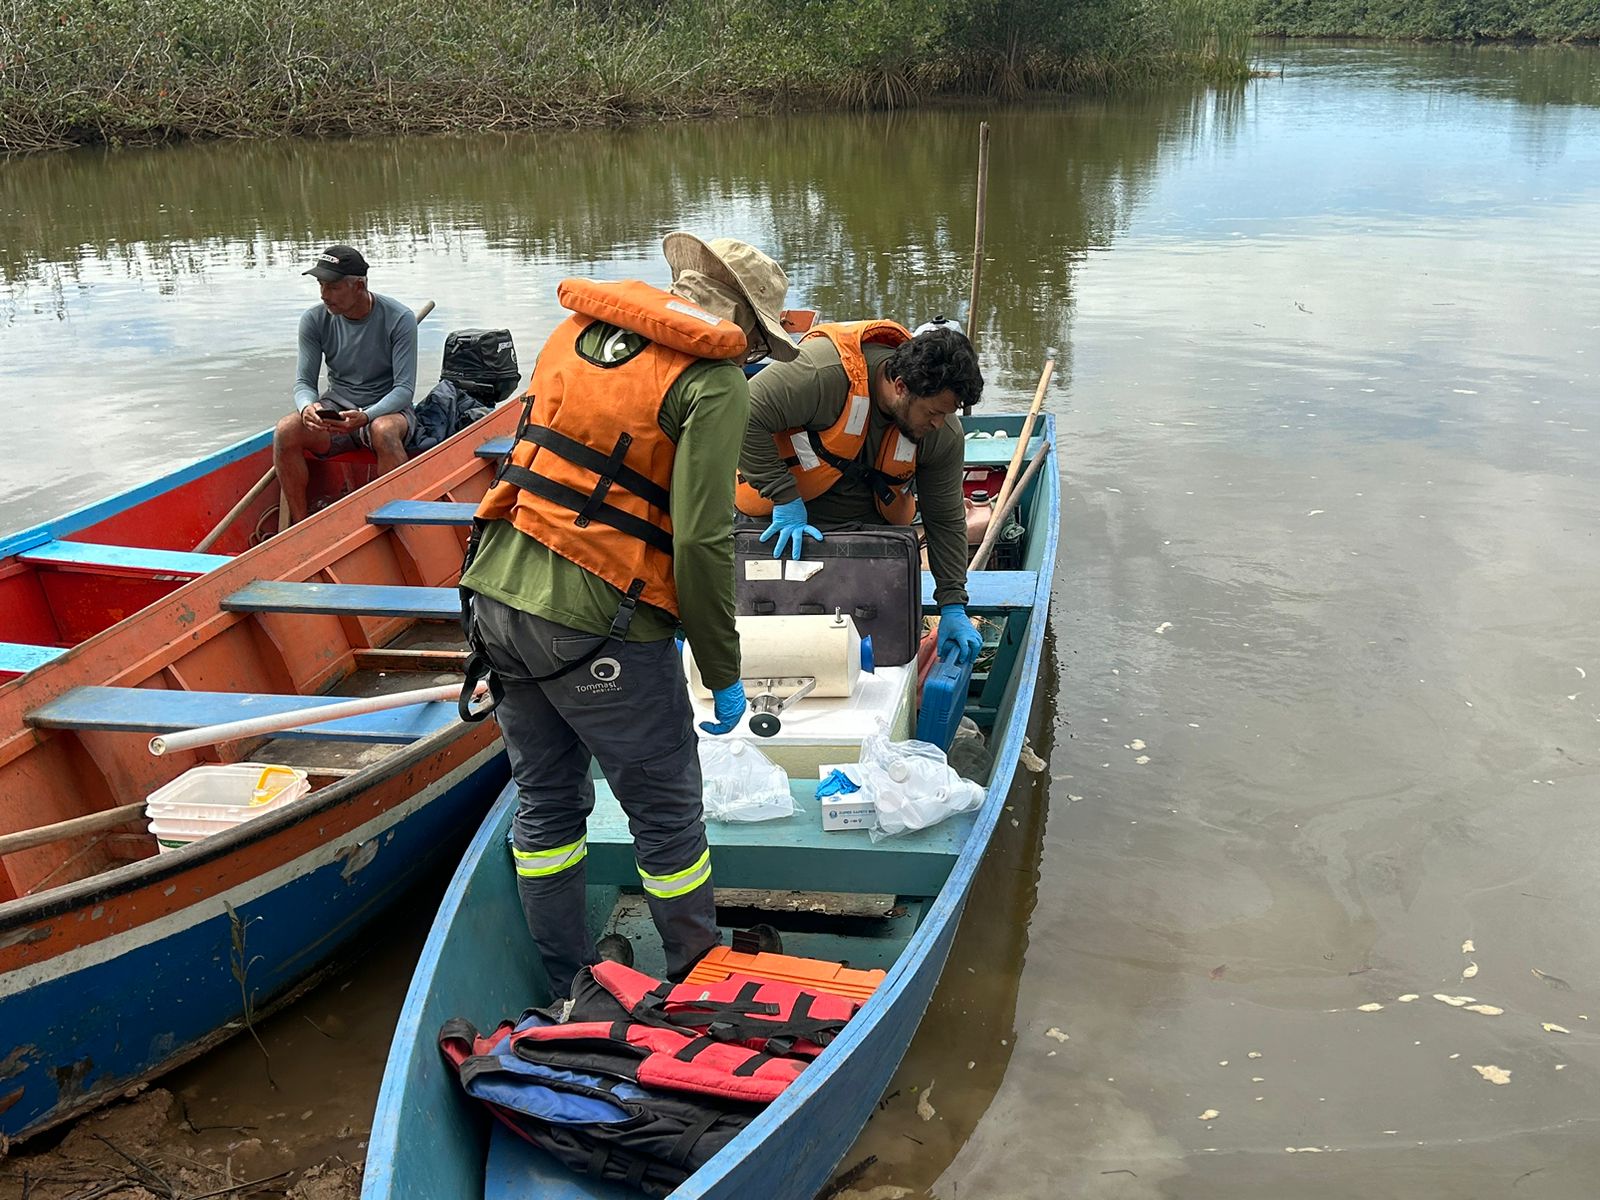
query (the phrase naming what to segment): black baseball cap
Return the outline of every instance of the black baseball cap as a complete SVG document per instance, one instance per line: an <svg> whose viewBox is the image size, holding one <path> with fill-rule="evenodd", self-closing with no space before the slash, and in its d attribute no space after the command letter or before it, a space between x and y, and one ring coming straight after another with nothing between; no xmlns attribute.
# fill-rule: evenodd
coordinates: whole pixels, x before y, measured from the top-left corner
<svg viewBox="0 0 1600 1200"><path fill-rule="evenodd" d="M316 263L301 274L313 276L323 281L334 281L353 276L365 277L368 272L368 265L361 253L352 246L340 244L331 246L318 255Z"/></svg>

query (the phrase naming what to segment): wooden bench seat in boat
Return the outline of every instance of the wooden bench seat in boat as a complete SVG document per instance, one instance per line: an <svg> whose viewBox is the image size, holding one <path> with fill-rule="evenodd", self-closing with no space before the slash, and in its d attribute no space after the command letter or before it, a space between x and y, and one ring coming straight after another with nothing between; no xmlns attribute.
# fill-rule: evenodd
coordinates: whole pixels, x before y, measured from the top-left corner
<svg viewBox="0 0 1600 1200"><path fill-rule="evenodd" d="M227 597L222 606L229 611L358 616L409 617L419 619L460 619L459 597L456 589L393 585L334 584L257 581ZM1025 610L1032 606L1037 585L1036 571L984 571L968 574L969 610ZM932 575L922 573L923 607L934 608Z"/></svg>
<svg viewBox="0 0 1600 1200"><path fill-rule="evenodd" d="M24 674L65 653L65 649L53 646L8 642L0 642L0 675L9 673Z"/></svg>
<svg viewBox="0 0 1600 1200"><path fill-rule="evenodd" d="M932 828L873 843L865 830L822 831L816 780L791 780L790 789L797 811L792 817L759 822L705 822L712 851L713 877L716 887L849 893L891 893L908 896L933 896L939 892L969 833L975 814L959 814ZM588 821L588 881L636 886L638 878L626 816L604 779L596 779L596 805Z"/></svg>
<svg viewBox="0 0 1600 1200"><path fill-rule="evenodd" d="M70 690L25 715L30 726L53 729L164 733L342 702L356 697L212 692L119 687L87 686ZM431 702L289 729L272 736L377 743L408 743L417 741L457 719L457 705L452 702Z"/></svg>
<svg viewBox="0 0 1600 1200"><path fill-rule="evenodd" d="M91 567L97 570L122 569L142 573L166 573L196 576L205 574L231 561L231 556L131 546L80 542L55 539L30 548L17 555L20 561L36 565L56 567Z"/></svg>
<svg viewBox="0 0 1600 1200"><path fill-rule="evenodd" d="M393 500L384 504L367 516L368 523L381 526L414 525L438 525L465 526L470 524L477 505L472 503L437 501Z"/></svg>

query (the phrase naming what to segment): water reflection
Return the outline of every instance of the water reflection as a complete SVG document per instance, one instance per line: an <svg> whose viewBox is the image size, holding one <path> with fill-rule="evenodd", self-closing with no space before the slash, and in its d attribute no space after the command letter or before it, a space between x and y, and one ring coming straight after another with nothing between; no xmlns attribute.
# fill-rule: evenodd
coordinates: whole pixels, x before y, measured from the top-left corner
<svg viewBox="0 0 1600 1200"><path fill-rule="evenodd" d="M924 316L965 301L977 117L994 124L982 346L998 405L1029 393L1048 345L1070 365L1050 399L1062 433L1067 522L1054 624L1060 673L1048 803L1021 791L964 924L955 960L896 1086L935 1084L933 1122L918 1121L908 1090L882 1111L847 1163L880 1159L859 1185L927 1188L940 1197L1435 1195L1589 1196L1599 1163L1600 1077L1588 1035L1544 1032L1600 1019L1593 790L1600 649L1592 618L1600 449L1593 342L1600 302L1600 127L1594 52L1300 47L1266 52L1288 72L1221 96L1163 95L1044 108L799 119L513 138L207 147L15 161L0 174L0 427L6 428L0 527L14 527L264 426L286 404L303 257L337 235L366 243L379 290L441 305L422 333L428 362L451 326L507 324L527 356L554 322L553 282L571 271L663 277L655 240L677 224L752 238L790 266L796 297L831 314ZM1472 991L1506 1013L1470 1015L1428 997L1461 989L1465 961L1481 966ZM1471 1073L1474 1062L1513 1070L1504 1088ZM1557 994L1532 969L1572 981Z"/></svg>

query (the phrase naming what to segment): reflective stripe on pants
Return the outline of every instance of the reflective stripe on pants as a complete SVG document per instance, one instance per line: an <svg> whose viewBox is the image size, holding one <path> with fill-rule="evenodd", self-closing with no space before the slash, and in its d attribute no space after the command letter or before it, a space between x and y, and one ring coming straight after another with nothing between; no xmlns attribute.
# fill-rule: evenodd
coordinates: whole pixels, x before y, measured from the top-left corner
<svg viewBox="0 0 1600 1200"><path fill-rule="evenodd" d="M679 872L661 876L651 875L643 867L636 864L645 891L652 896L662 899L673 899L687 894L709 882L711 875L711 864L709 846L691 866Z"/></svg>
<svg viewBox="0 0 1600 1200"><path fill-rule="evenodd" d="M522 877L537 878L555 875L582 862L587 853L587 841L585 836L570 844L546 850L524 850L513 846L512 850L516 865L517 874Z"/></svg>

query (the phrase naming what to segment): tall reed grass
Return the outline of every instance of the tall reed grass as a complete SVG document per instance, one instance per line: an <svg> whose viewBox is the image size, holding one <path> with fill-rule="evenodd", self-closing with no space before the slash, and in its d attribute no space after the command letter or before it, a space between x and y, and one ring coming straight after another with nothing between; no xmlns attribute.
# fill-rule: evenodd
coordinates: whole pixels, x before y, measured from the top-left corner
<svg viewBox="0 0 1600 1200"><path fill-rule="evenodd" d="M1124 85L1183 75L1231 77L1244 73L1247 15L1211 0L337 0L0 0L0 152L197 137L215 138L571 126L789 107L904 107L944 94L1015 95Z"/></svg>

